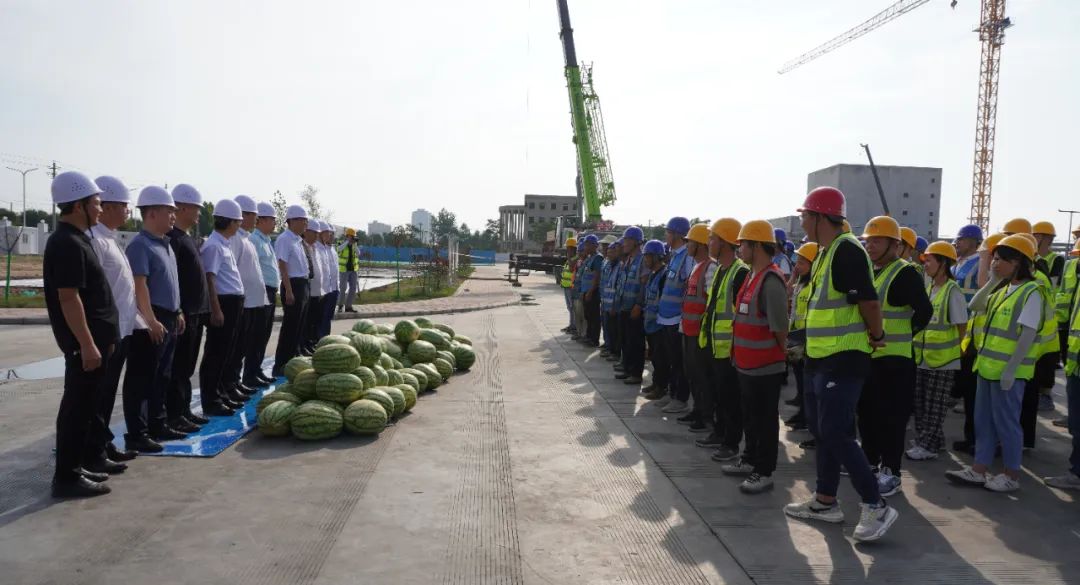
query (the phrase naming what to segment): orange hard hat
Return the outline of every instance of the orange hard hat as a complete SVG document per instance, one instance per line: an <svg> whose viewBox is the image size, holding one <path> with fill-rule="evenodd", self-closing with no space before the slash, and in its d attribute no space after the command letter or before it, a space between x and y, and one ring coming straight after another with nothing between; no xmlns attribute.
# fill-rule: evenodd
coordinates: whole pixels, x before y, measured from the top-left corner
<svg viewBox="0 0 1080 585"><path fill-rule="evenodd" d="M900 228L900 239L910 248L915 249L916 246L917 234L914 229L905 226Z"/></svg>
<svg viewBox="0 0 1080 585"><path fill-rule="evenodd" d="M773 226L767 220L752 220L743 225L740 230L738 236L739 241L749 241L776 244L776 240Z"/></svg>
<svg viewBox="0 0 1080 585"><path fill-rule="evenodd" d="M696 242L700 244L707 244L709 232L709 225L702 223L691 226L687 238L688 240Z"/></svg>
<svg viewBox="0 0 1080 585"><path fill-rule="evenodd" d="M731 218L721 218L713 222L711 229L712 234L724 241L730 244L734 245L738 243L738 236L741 228L741 224L738 220Z"/></svg>

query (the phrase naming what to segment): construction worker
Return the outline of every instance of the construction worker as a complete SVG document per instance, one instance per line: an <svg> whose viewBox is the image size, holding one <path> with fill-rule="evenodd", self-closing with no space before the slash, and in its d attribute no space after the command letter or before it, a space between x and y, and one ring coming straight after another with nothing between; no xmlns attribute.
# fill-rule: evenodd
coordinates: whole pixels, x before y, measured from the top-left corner
<svg viewBox="0 0 1080 585"><path fill-rule="evenodd" d="M688 253L686 237L691 227L688 218L676 216L670 219L666 226L665 235L666 242L669 247L669 258L658 310L658 324L663 327L662 333L665 345L666 361L670 369L667 374L671 394L666 400L662 399L658 402L666 413L680 413L686 409L690 392L683 368L682 339L683 335L680 331L683 301L687 280L693 267L694 262Z"/></svg>
<svg viewBox="0 0 1080 585"><path fill-rule="evenodd" d="M52 202L59 207L60 215L56 231L47 239L43 262L44 290L48 315L54 337L65 358L64 388L56 421L55 469L51 488L53 497L87 497L107 494L112 490L103 483L109 475L88 471L82 467L91 439L89 433L92 419L98 415L107 363L114 346L120 341L118 311L105 273L86 233L96 224L101 213L100 188L88 177L78 172L66 172L55 176L51 188Z"/></svg>
<svg viewBox="0 0 1080 585"><path fill-rule="evenodd" d="M244 296L243 307L237 329L237 348L232 353L225 372L226 384L247 396L255 394L257 388L270 385L253 375L245 376L247 372L255 373L245 363L245 358L254 353L254 345L258 343L260 337L256 332L261 330L264 319L263 314L268 301L264 286L263 276L258 253L251 239L251 232L255 230L257 218L257 205L254 199L246 195L238 195L234 199L241 209L241 224L235 235L229 239L229 245L235 259L244 287Z"/></svg>
<svg viewBox="0 0 1080 585"><path fill-rule="evenodd" d="M358 311L352 306L358 292L358 273L360 254L356 236L358 232L353 228L345 228L344 232L345 238L337 247L339 287L341 293L338 299L337 308L338 313L347 312L354 313Z"/></svg>
<svg viewBox="0 0 1080 585"><path fill-rule="evenodd" d="M318 334L319 339L330 334L331 323L333 318L335 309L340 297L338 268L339 264L333 244L334 233L331 224L325 221L320 221L320 231L315 246L322 263L323 285L326 291Z"/></svg>
<svg viewBox="0 0 1080 585"><path fill-rule="evenodd" d="M274 207L266 202L258 202L257 207L256 229L252 231L249 239L255 247L257 253L263 280L263 288L266 300L261 316L262 322L253 329L252 334L255 339L251 345L249 353L245 358L245 369L244 378L269 384L274 382L273 378L265 375L262 366L273 327L277 298L277 287L282 282L273 243L270 238L276 227L276 215Z"/></svg>
<svg viewBox="0 0 1080 585"><path fill-rule="evenodd" d="M697 341L698 348L705 351L710 358L707 364L708 385L701 397L701 410L707 423L714 427L709 436L695 440L696 446L715 449L711 456L714 461L726 462L738 457L743 435L743 420L737 371L731 361L732 331L737 293L750 269L737 255L739 233L742 227L740 222L732 218L720 218L711 225L708 240L709 255L717 262L707 290L705 316Z"/></svg>
<svg viewBox="0 0 1080 585"><path fill-rule="evenodd" d="M913 264L914 268L922 275L922 269L921 264L918 260L918 254L917 250L919 237L915 231L911 228L903 225L900 229L901 237L901 246L898 255L900 259Z"/></svg>
<svg viewBox="0 0 1080 585"><path fill-rule="evenodd" d="M952 274L952 268L958 256L952 244L940 241L929 245L922 256L926 275L932 280L927 291L932 307L932 316L928 325L914 336L913 343L916 367L914 402L914 422L916 437L906 454L912 460L936 459L940 450L944 448L943 423L949 408L949 397L955 384L955 376L961 365L961 342L966 332L968 318L967 303Z"/></svg>
<svg viewBox="0 0 1080 585"><path fill-rule="evenodd" d="M1023 218L1015 218L1006 222L1003 227L1002 231L1005 235L1024 234L1032 234L1032 226L1031 222Z"/></svg>
<svg viewBox="0 0 1080 585"><path fill-rule="evenodd" d="M1055 372L1060 355L1060 343L1056 313L1056 289L1047 270L1046 262L1039 254L1039 240L1032 234L1020 233L1037 248L1033 265L1035 281L1040 286L1040 293L1043 297L1044 319L1039 334L1039 356L1035 369L1035 375L1029 383L1029 390L1034 393L1034 397L1025 396L1022 415L1022 424L1024 431L1024 447L1030 449L1035 447L1035 432L1037 425L1037 411L1053 412L1055 408L1051 394L1055 383Z"/></svg>
<svg viewBox="0 0 1080 585"><path fill-rule="evenodd" d="M202 360L199 372L200 390L205 411L212 415L220 413L226 408L235 410L243 408L250 394L232 382L234 355L241 350L238 337L242 323L246 296L244 284L230 242L237 234L243 219L239 204L230 199L222 199L213 208L214 231L199 250L206 274L207 288L211 309Z"/></svg>
<svg viewBox="0 0 1080 585"><path fill-rule="evenodd" d="M574 277L577 266L577 242L575 237L568 237L565 244L566 252L566 259L562 267L559 283L563 291L564 297L569 319L568 326L560 330L565 333L571 333L576 332L573 297L573 291Z"/></svg>
<svg viewBox="0 0 1080 585"><path fill-rule="evenodd" d="M968 303L981 286L978 281L979 269L979 260L978 249L983 240L983 233L979 225L969 224L960 228L953 242L957 256L956 262L953 268L953 275Z"/></svg>
<svg viewBox="0 0 1080 585"><path fill-rule="evenodd" d="M792 278L789 284L791 303L789 331L787 341L787 357L796 382L796 396L785 403L799 409L784 423L793 431L808 429L805 415L804 398L805 389L804 382L807 308L811 291L810 278L812 265L818 254L818 245L814 242L806 242L796 252L797 259L794 266ZM809 438L810 443L802 447L817 447Z"/></svg>
<svg viewBox="0 0 1080 585"><path fill-rule="evenodd" d="M620 344L623 369L616 377L624 380L626 385L641 385L644 366L645 337L642 321L643 299L642 284L648 273L648 269L644 267L641 249L644 239L644 232L638 226L630 226L625 230L621 240L621 248L623 256L620 281L614 302L618 317L618 340Z"/></svg>
<svg viewBox="0 0 1080 585"><path fill-rule="evenodd" d="M979 486L998 492L1011 492L1019 489L1023 434L1020 424L1020 414L1025 382L1032 379L1040 347L1038 337L1044 318L1044 299L1034 278L1035 245L1019 233L1002 239L995 249L992 267L995 276L1007 285L991 293L988 287L981 290L972 301L972 308L986 312L985 327L976 340L978 388L975 405L975 464L947 472L946 477L957 483ZM1003 473L994 475L989 472L999 445L1004 466Z"/></svg>
<svg viewBox="0 0 1080 585"><path fill-rule="evenodd" d="M1070 258L1064 263L1060 282L1057 288L1056 297L1055 317L1059 325L1059 342L1061 349L1061 360L1063 364L1067 361L1068 349L1068 337L1070 329L1070 310L1076 295L1080 272L1080 265L1077 258L1080 253L1080 239L1077 239L1072 249L1069 253Z"/></svg>
<svg viewBox="0 0 1080 585"><path fill-rule="evenodd" d="M708 421L711 417L705 411L702 395L710 389L711 352L698 346L698 338L707 305L708 286L716 269L716 263L709 254L708 244L709 228L708 224L694 224L690 229L687 238L688 257L695 263L686 284L681 313L681 333L683 372L694 400L693 407L689 412L677 418L677 422L689 425L689 430L695 433L710 432Z"/></svg>
<svg viewBox="0 0 1080 585"><path fill-rule="evenodd" d="M602 333L604 341L600 355L606 359L617 359L620 353L616 343L617 312L613 306L616 292L616 282L620 265L619 261L620 255L618 248L602 241L601 245L604 257L601 269L601 313ZM611 236L605 236L606 239Z"/></svg>
<svg viewBox="0 0 1080 585"><path fill-rule="evenodd" d="M666 275L666 251L663 243L657 240L649 240L643 247L643 264L648 271L643 288L643 328L647 344L649 358L653 365L653 371L650 385L642 389L645 399L656 400L667 396L670 370L670 366L667 362L666 347L663 337L663 328L658 322L660 299Z"/></svg>
<svg viewBox="0 0 1080 585"><path fill-rule="evenodd" d="M1080 490L1080 304L1075 293L1077 255L1080 256L1080 240L1078 240L1070 253L1071 259L1066 264L1062 281L1064 286L1071 277L1072 281L1072 290L1067 315L1068 330L1066 359L1065 366L1067 399L1069 415L1066 422L1072 443L1072 448L1069 460L1069 469L1064 475L1044 478L1045 484L1059 489ZM1059 313L1060 311L1060 294L1059 296Z"/></svg>
<svg viewBox="0 0 1080 585"><path fill-rule="evenodd" d="M586 332L582 342L586 345L592 347L598 347L601 326L600 321L600 275L602 264L602 257L598 254L599 240L595 235L590 234L584 238L585 256L581 273L581 290L583 311L586 324Z"/></svg>
<svg viewBox="0 0 1080 585"><path fill-rule="evenodd" d="M586 336L587 328L585 317L583 293L582 288L584 281L584 274L586 267L587 247L584 240L587 236L581 238L581 242L577 250L577 262L574 275L573 284L573 298L575 330L571 335L571 340L579 340Z"/></svg>
<svg viewBox="0 0 1080 585"><path fill-rule="evenodd" d="M310 284L310 296L301 347L301 354L309 356L314 353L315 345L320 338L319 334L324 308L324 297L328 292L325 287L324 265L317 252L316 245L321 229L321 221L311 217L303 234L303 243L304 251L312 273Z"/></svg>
<svg viewBox="0 0 1080 585"><path fill-rule="evenodd" d="M810 240L820 244L811 279L812 290L806 318L807 354L805 398L808 425L817 443L817 483L814 496L807 500L785 506L784 511L788 516L838 523L843 521L843 513L836 501L841 466L846 470L862 501L862 512L853 537L861 542L881 539L897 518L899 514L882 499L875 476L852 431L856 406L870 368L870 351L886 347L881 309L873 282L871 263L864 248L850 232L842 232L847 203L843 193L834 187L821 187L810 191L800 209L802 228Z"/></svg>
<svg viewBox="0 0 1080 585"><path fill-rule="evenodd" d="M307 228L307 214L303 207L292 204L286 211L286 229L276 239L274 244L281 280L281 297L283 309L283 318L280 330L272 375L276 377L282 376L285 364L292 358L299 355L307 312L312 272L303 246L302 237Z"/></svg>
<svg viewBox="0 0 1080 585"><path fill-rule="evenodd" d="M773 259L773 263L776 264L786 279L790 277L793 269L793 264L791 259L786 252L786 247L788 243L786 232L780 228L775 228L774 232L774 236L776 243L777 252Z"/></svg>

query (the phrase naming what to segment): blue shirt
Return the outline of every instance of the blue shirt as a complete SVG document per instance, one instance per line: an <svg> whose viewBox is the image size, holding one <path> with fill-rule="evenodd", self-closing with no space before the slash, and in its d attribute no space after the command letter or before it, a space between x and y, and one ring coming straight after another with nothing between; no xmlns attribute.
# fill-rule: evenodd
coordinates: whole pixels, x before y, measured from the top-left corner
<svg viewBox="0 0 1080 585"><path fill-rule="evenodd" d="M173 254L167 237L157 237L144 230L133 238L127 247L126 252L134 277L145 276L148 288L151 304L163 310L176 312L180 311L180 301L179 282L176 258Z"/></svg>
<svg viewBox="0 0 1080 585"><path fill-rule="evenodd" d="M280 275L276 256L273 245L269 237L260 230L256 229L249 235L249 241L255 246L264 284L268 287L277 288L280 283Z"/></svg>

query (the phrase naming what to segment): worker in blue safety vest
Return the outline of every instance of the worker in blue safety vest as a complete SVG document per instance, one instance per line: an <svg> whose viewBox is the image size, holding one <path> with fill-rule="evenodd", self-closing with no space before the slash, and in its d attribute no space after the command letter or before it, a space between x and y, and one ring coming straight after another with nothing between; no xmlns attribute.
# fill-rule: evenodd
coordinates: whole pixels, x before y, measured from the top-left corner
<svg viewBox="0 0 1080 585"><path fill-rule="evenodd" d="M659 304L657 322L661 326L668 370L666 378L669 382L670 395L657 401L668 412L681 412L686 409L690 393L688 384L683 370L682 337L680 326L682 319L682 306L687 281L694 263L693 259L688 255L687 238L690 228L690 221L684 217L678 216L670 219L666 225L665 238L670 250L665 281Z"/></svg>
<svg viewBox="0 0 1080 585"><path fill-rule="evenodd" d="M622 369L614 376L629 385L641 385L644 366L645 337L642 318L644 303L643 281L649 274L648 268L644 266L641 248L644 241L644 234L640 227L630 226L624 232L621 242L623 257L621 276L616 294L615 304L618 314L622 362Z"/></svg>

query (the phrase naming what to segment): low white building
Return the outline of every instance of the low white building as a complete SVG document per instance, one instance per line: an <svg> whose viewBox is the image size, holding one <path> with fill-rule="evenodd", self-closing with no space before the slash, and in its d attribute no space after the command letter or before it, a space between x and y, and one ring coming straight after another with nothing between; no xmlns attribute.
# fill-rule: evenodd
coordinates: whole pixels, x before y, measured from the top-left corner
<svg viewBox="0 0 1080 585"><path fill-rule="evenodd" d="M0 220L0 252L6 254L10 250L13 255L38 255L43 254L50 231L49 227L44 220L40 221L37 227L24 228L12 225L6 217Z"/></svg>

